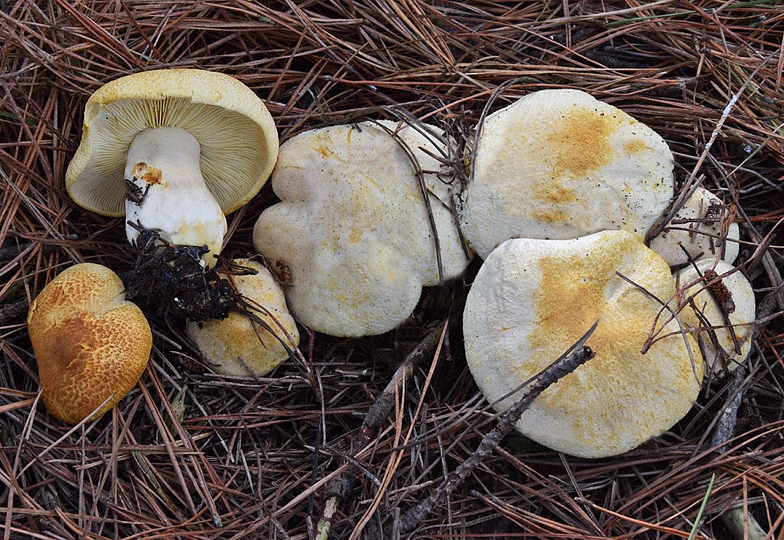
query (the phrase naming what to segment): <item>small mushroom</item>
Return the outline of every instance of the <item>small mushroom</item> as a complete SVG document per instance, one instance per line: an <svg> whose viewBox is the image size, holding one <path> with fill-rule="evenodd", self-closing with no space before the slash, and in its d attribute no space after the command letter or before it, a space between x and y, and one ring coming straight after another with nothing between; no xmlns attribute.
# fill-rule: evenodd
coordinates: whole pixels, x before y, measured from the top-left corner
<svg viewBox="0 0 784 540"><path fill-rule="evenodd" d="M677 320L667 322L645 355L641 352L663 306L655 298L666 300L675 295L675 285L667 263L632 234L624 231L606 231L571 240L510 239L491 252L479 271L469 292L464 313L464 336L468 366L487 400L499 411L507 409L521 397L520 393L501 399L543 369L576 342L595 321L600 321L587 343L597 356L544 391L524 413L515 427L526 436L550 448L575 456L594 458L617 455L631 449L670 428L688 412L698 394L704 369L695 338L679 331ZM668 320L666 310L660 321Z"/></svg>
<svg viewBox="0 0 784 540"><path fill-rule="evenodd" d="M440 155L439 146L413 128L407 127L392 135L397 125L391 122L365 122L355 125L336 126L304 132L281 145L279 159L272 176L272 188L282 201L262 212L254 228L254 248L290 278L286 293L289 308L302 323L317 331L336 336L359 336L380 334L392 329L412 313L419 299L423 286L435 285L462 272L469 261L460 242L450 203L448 174L441 175L441 163L433 157ZM442 269L440 276L433 229L415 167L402 145L407 145L421 167L438 239Z"/></svg>
<svg viewBox="0 0 784 540"><path fill-rule="evenodd" d="M651 241L650 247L664 258L672 267L689 263L689 255L694 260L704 257L714 259L717 252L721 250L721 258L732 265L739 253L739 227L737 223L728 223L726 239L721 239L722 229L727 218L723 202L716 195L699 186L685 202L683 206L667 224L660 234Z"/></svg>
<svg viewBox="0 0 784 540"><path fill-rule="evenodd" d="M258 262L247 259L237 259L234 264L255 270L255 274L230 276L237 290L245 299L251 310L270 330L241 313L233 311L223 320L214 319L202 323L188 322L187 332L210 363L217 373L235 376L264 376L290 356L284 343L290 348L296 348L299 341L299 333L295 323L287 309L283 290L269 270Z"/></svg>
<svg viewBox="0 0 784 540"><path fill-rule="evenodd" d="M462 194L463 202L460 214L460 226L470 246L484 259L499 244L510 238L564 239L575 238L602 230L624 229L642 238L671 201L674 191L673 157L665 141L652 130L622 111L581 91L562 89L534 92L487 117L477 140L473 179Z"/></svg>
<svg viewBox="0 0 784 540"><path fill-rule="evenodd" d="M68 424L76 424L88 416L110 397L109 401L91 416L91 420L97 418L110 409L133 388L145 369L152 346L152 337L149 325L140 309L134 304L126 300L122 281L112 270L98 264L84 263L68 268L51 281L32 302L27 319L28 329L38 367L42 397L47 409L54 417Z"/></svg>
<svg viewBox="0 0 784 540"><path fill-rule="evenodd" d="M139 238L138 226L148 229L158 229L163 239L175 245L206 245L210 250L201 257L208 267L220 251L226 229L225 216L250 200L267 180L277 157L278 139L273 120L263 103L249 88L230 76L194 69L170 69L144 72L120 78L103 86L92 95L85 108L82 141L66 172L66 187L73 200L86 209L107 216L127 216L126 232L130 243Z"/></svg>
<svg viewBox="0 0 784 540"><path fill-rule="evenodd" d="M688 302L691 307L682 311L682 319L693 328L699 329L699 340L708 369L714 375L721 375L734 371L747 356L751 348L754 328L756 305L754 293L751 285L744 274L725 261L706 260L697 261L696 268L690 265L676 273L676 284L683 289L679 291L681 302Z"/></svg>

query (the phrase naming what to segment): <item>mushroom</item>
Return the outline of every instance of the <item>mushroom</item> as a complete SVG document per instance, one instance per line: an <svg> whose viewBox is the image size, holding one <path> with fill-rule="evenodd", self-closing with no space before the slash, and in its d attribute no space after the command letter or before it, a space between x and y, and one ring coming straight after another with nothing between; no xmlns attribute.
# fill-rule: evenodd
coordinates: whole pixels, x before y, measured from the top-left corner
<svg viewBox="0 0 784 540"><path fill-rule="evenodd" d="M290 285L286 290L288 305L295 317L312 329L335 336L359 336L380 334L392 329L409 316L416 306L423 286L435 285L462 272L468 261L460 241L450 204L449 175L441 176L441 163L433 157L443 153L443 148L412 127L403 127L394 137L395 123L383 121L330 127L304 132L281 145L279 158L271 179L273 190L282 201L262 212L254 228L254 246L265 258L290 275ZM408 147L420 165L435 228L431 224L415 166L403 146ZM434 237L437 230L438 253Z"/></svg>
<svg viewBox="0 0 784 540"><path fill-rule="evenodd" d="M651 129L617 108L602 102L581 91L563 89L534 92L487 117L477 138L473 178L463 193L463 203L459 215L461 229L469 244L481 257L486 258L494 247L511 238L570 239L602 230L623 229L642 238L669 204L674 192L673 157L665 141Z"/></svg>
<svg viewBox="0 0 784 540"><path fill-rule="evenodd" d="M710 373L714 375L721 375L734 371L747 356L750 350L754 328L756 306L754 293L751 285L742 272L726 262L705 259L697 262L695 266L688 266L676 273L676 284L681 288L679 292L681 303L687 302L692 307L681 312L684 321L693 328L700 329L699 342Z"/></svg>
<svg viewBox="0 0 784 540"><path fill-rule="evenodd" d="M234 264L255 270L255 274L230 276L237 290L246 299L246 304L264 324L253 321L246 315L233 311L223 320L214 319L202 323L188 322L187 332L218 373L236 376L264 376L289 357L288 349L295 349L299 342L299 333L295 323L287 309L283 290L269 270L259 262L246 259L237 259Z"/></svg>
<svg viewBox="0 0 784 540"><path fill-rule="evenodd" d="M672 267L688 263L690 256L694 261L702 256L714 258L716 253L721 251L721 258L730 264L734 262L739 252L739 227L737 223L726 224L725 208L721 199L704 188L698 187L685 202L683 206L667 224L659 235L650 242L650 247L662 256ZM727 227L726 240L722 235L723 226Z"/></svg>
<svg viewBox="0 0 784 540"><path fill-rule="evenodd" d="M496 410L506 410L520 398L520 393L508 395L573 345L596 320L600 321L587 343L597 356L544 391L523 414L515 427L523 434L552 449L575 456L595 458L621 454L670 428L689 411L699 392L704 369L695 337L679 330L678 322L664 314L657 298L665 301L675 295L675 285L667 263L633 234L625 231L605 231L570 240L512 239L500 245L485 260L468 295L464 313L464 335L468 365L481 391ZM645 355L640 353L658 319L666 323Z"/></svg>
<svg viewBox="0 0 784 540"><path fill-rule="evenodd" d="M225 216L250 200L266 181L274 165L278 147L277 133L272 118L261 100L242 83L227 75L192 69L171 69L144 72L119 78L103 86L92 95L86 105L81 143L66 172L66 187L73 200L88 210L111 217L127 216L126 232L129 241L134 242L139 236L138 225L146 229L158 229L162 238L175 245L206 245L209 251L201 256L208 267L220 251L226 229Z"/></svg>
<svg viewBox="0 0 784 540"><path fill-rule="evenodd" d="M141 310L134 304L126 300L122 281L112 270L98 264L84 263L67 268L48 284L33 301L27 317L28 330L38 365L42 398L49 412L58 419L69 424L75 424L90 416L90 420L97 418L110 409L132 389L145 369L153 345L150 328Z"/></svg>

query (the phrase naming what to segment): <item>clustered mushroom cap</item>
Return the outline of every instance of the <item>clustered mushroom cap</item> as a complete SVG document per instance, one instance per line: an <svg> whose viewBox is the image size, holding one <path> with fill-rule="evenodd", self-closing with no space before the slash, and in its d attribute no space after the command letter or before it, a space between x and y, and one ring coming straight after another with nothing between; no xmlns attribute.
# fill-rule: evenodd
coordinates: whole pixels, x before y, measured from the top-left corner
<svg viewBox="0 0 784 540"><path fill-rule="evenodd" d="M262 212L254 228L254 246L268 261L288 267L292 281L286 292L289 308L301 322L315 330L336 336L358 336L379 334L392 329L410 315L417 303L423 287L457 275L468 265L450 207L449 188L434 171L442 169L439 161L427 154L440 155L438 145L411 127L400 129L397 138L386 131L398 128L393 122L364 122L357 125L334 126L302 133L282 144L271 182L274 191L282 201ZM438 236L444 276L439 276L432 229L415 169L400 142L410 148L422 168Z"/></svg>
<svg viewBox="0 0 784 540"><path fill-rule="evenodd" d="M571 240L512 239L502 244L487 257L470 290L464 313L464 335L468 365L480 389L497 410L505 410L518 400L521 394L497 401L561 356L598 318L599 324L587 343L597 356L544 391L523 414L516 427L523 434L551 448L575 456L595 458L620 454L667 430L687 413L699 393L704 368L696 341L690 334L681 335L676 320L669 320L660 334L674 334L656 341L644 355L640 353L662 307L649 293L664 301L675 295L675 285L667 263L628 231L607 231ZM648 293L621 278L618 273L633 281ZM695 360L692 364L687 343Z"/></svg>
<svg viewBox="0 0 784 540"><path fill-rule="evenodd" d="M137 134L149 128L172 127L181 128L196 137L201 147L201 169L208 188L225 213L229 213L243 205L253 197L265 183L275 163L278 147L277 132L272 117L255 93L239 81L225 74L193 69L168 69L143 72L119 78L99 88L89 99L85 108L82 141L66 172L66 188L75 202L86 209L103 215L118 217L125 213L126 188L123 177L129 145Z"/></svg>
<svg viewBox="0 0 784 540"><path fill-rule="evenodd" d="M523 414L516 429L540 443L570 455L593 458L620 454L667 430L687 413L699 393L704 368L700 349L711 359L729 359L730 370L748 354L754 318L754 291L739 271L723 280L735 303L726 320L710 291L697 292L692 301L703 317L684 309L685 329L732 324L737 342L725 328L715 330L716 343L683 330L656 299L676 298L676 284L668 266L688 262L680 247L705 256L698 269L711 269L722 220L682 225L673 221L703 219L719 199L700 187L648 249L640 240L666 209L674 193L673 157L663 138L631 116L578 90L546 90L532 93L486 118L477 140L473 179L464 192L458 220L468 244L486 259L467 297L463 327L468 365L483 394L498 411L510 407L521 395L506 396L568 349L598 318L599 324L587 343L597 356L547 389ZM298 344L299 332L285 305L309 328L335 336L377 335L395 327L414 310L423 288L460 274L468 263L450 206L451 191L438 160L442 144L414 129L385 121L323 128L301 133L279 147L273 119L253 92L230 76L198 70L160 70L123 77L100 88L86 105L82 142L66 173L66 187L77 204L108 217L124 215L127 178L154 172L144 158L125 161L129 150L155 154L157 141L182 129L197 142L183 139L183 154L199 154L198 170L190 175L175 152L171 168L203 180L223 212L229 213L254 197L272 171L272 186L281 202L264 211L254 226L254 248L287 276L286 294L266 267L252 260L237 260L259 274L231 277L240 293L259 307L258 314L277 336L236 312L224 319L188 324L187 332L220 374L263 376L281 363ZM150 329L139 308L124 300L123 285L113 271L86 263L64 271L43 290L30 309L28 325L39 366L43 399L49 411L61 420L76 424L113 393L98 415L113 406L139 379L151 350ZM738 254L738 225L730 224L722 257L731 263ZM681 284L697 280L697 271L689 266L676 275ZM439 271L431 218L437 232L443 269ZM641 350L658 324L660 335L643 355ZM714 270L721 275L733 267L720 260ZM681 290L681 301L703 283ZM404 146L410 150L421 169L420 176ZM223 228L212 243L219 245Z"/></svg>
<svg viewBox="0 0 784 540"><path fill-rule="evenodd" d="M139 308L125 299L124 287L119 277L107 267L85 262L66 269L48 284L31 304L27 319L28 330L38 365L42 397L48 411L56 418L66 423L75 424L87 417L107 398L114 396L90 418L96 419L112 407L133 388L145 369L152 346L152 335L147 321Z"/></svg>
<svg viewBox="0 0 784 540"><path fill-rule="evenodd" d="M234 261L238 265L256 270L258 274L230 276L237 289L254 307L253 312L272 329L272 333L259 324L251 321L247 316L233 311L223 320L209 320L203 323L189 322L186 331L217 372L234 376L264 376L290 356L283 342L291 349L295 349L299 342L299 333L294 320L287 309L283 290L269 270L257 261L246 259L239 259Z"/></svg>
<svg viewBox="0 0 784 540"><path fill-rule="evenodd" d="M681 313L682 320L691 328L699 329L699 340L708 369L714 375L722 375L734 371L747 356L750 350L756 317L756 304L752 286L742 272L726 262L705 259L697 262L695 267L690 265L676 273L676 284L684 289L679 291L681 302L692 300ZM718 281L711 277L699 278L712 269ZM720 276L732 272L724 278ZM727 306L723 310L720 304Z"/></svg>
<svg viewBox="0 0 784 540"><path fill-rule="evenodd" d="M698 187L685 202L683 206L667 224L660 234L651 241L650 247L664 258L672 267L690 262L684 248L694 261L702 257L714 259L718 249L722 250L722 259L732 264L739 254L739 227L737 223L730 223L727 227L727 237L722 244L721 240L722 230L726 216L724 205L720 199L705 188Z"/></svg>
<svg viewBox="0 0 784 540"><path fill-rule="evenodd" d="M652 130L622 111L581 91L564 89L534 92L486 118L477 142L473 179L466 189L460 217L461 228L470 246L484 259L498 245L509 238L566 239L578 237L602 230L620 229L632 232L642 238L669 204L674 192L673 157L665 141Z"/></svg>

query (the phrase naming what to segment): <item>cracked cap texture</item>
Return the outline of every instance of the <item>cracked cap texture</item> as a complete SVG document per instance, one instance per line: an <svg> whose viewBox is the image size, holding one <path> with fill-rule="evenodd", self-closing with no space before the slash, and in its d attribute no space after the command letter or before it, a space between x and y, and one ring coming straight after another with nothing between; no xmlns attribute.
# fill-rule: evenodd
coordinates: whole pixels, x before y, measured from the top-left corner
<svg viewBox="0 0 784 540"><path fill-rule="evenodd" d="M75 424L87 417L106 399L114 396L91 417L97 418L112 407L133 388L145 369L152 346L151 330L141 310L134 304L125 300L124 287L118 276L108 268L96 264L84 263L66 269L47 285L31 304L27 319L28 330L37 362L42 396L48 411L64 423Z"/></svg>

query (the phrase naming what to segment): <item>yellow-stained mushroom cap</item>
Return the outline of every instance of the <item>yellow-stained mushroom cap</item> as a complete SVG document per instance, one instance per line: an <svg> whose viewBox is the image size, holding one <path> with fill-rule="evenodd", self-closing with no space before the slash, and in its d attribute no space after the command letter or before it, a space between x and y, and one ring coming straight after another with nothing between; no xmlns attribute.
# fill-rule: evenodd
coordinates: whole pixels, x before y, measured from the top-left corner
<svg viewBox="0 0 784 540"><path fill-rule="evenodd" d="M38 365L39 378L43 399L48 411L59 420L71 424L78 423L89 415L106 399L114 395L92 418L97 418L112 407L133 388L145 369L152 346L152 338L149 326L141 310L134 304L125 300L124 285L113 271L100 265L85 263L66 269L47 285L32 303L27 318L28 330Z"/></svg>
<svg viewBox="0 0 784 540"><path fill-rule="evenodd" d="M705 188L698 187L685 202L683 206L670 221L659 235L651 241L650 247L664 258L672 266L688 263L690 255L695 260L700 258L715 259L717 251L721 250L723 260L732 265L739 253L739 227L737 223L727 223L727 212L722 200ZM723 226L727 228L726 239L721 239Z"/></svg>
<svg viewBox="0 0 784 540"><path fill-rule="evenodd" d="M673 157L665 141L656 133L624 112L581 91L560 89L534 92L487 117L477 141L474 177L463 194L464 202L460 217L461 228L469 244L484 259L495 246L510 238L568 239L603 230L624 229L642 238L669 204L674 192Z"/></svg>
<svg viewBox="0 0 784 540"><path fill-rule="evenodd" d="M243 205L255 195L266 181L275 163L278 147L278 138L273 119L261 100L241 82L225 74L194 69L169 69L142 72L117 79L104 85L91 96L86 105L81 143L66 172L66 188L76 203L87 209L103 215L118 217L125 213L126 187L124 183L127 149L137 134L147 129L164 127L179 128L194 136L200 146L200 166L207 187L225 214L229 213Z"/></svg>
<svg viewBox="0 0 784 540"><path fill-rule="evenodd" d="M697 270L692 266L686 267L676 274L676 283L684 288L680 293L682 302L692 299L691 307L686 307L681 313L683 319L691 328L700 328L699 339L708 369L715 375L721 375L735 370L748 354L751 348L754 326L756 305L754 293L751 285L744 274L725 261L702 260L697 262Z"/></svg>
<svg viewBox="0 0 784 540"><path fill-rule="evenodd" d="M299 333L295 323L287 309L283 290L266 267L258 262L246 259L238 259L234 263L258 271L256 275L238 275L230 277L239 291L254 307L254 313L274 331L274 335L259 324L252 322L247 316L231 311L227 318L220 320L210 320L202 323L188 322L187 332L218 373L236 376L264 376L290 356L283 343L291 349L297 348L299 340Z"/></svg>
<svg viewBox="0 0 784 540"><path fill-rule="evenodd" d="M497 402L548 365L571 346L599 318L599 324L587 343L597 356L543 392L517 422L517 429L527 436L555 450L577 456L595 458L616 455L629 450L670 428L688 412L698 394L703 373L702 359L695 338L679 334L677 321L671 320L661 332L675 334L655 342L644 356L640 352L662 306L654 299L616 274L620 273L663 301L675 295L675 286L668 264L635 236L624 231L607 231L571 240L512 239L492 251L479 272L468 295L464 316L464 332L468 365L478 385L490 403L504 411L519 399L522 394ZM693 365L686 345L687 339L695 359Z"/></svg>

